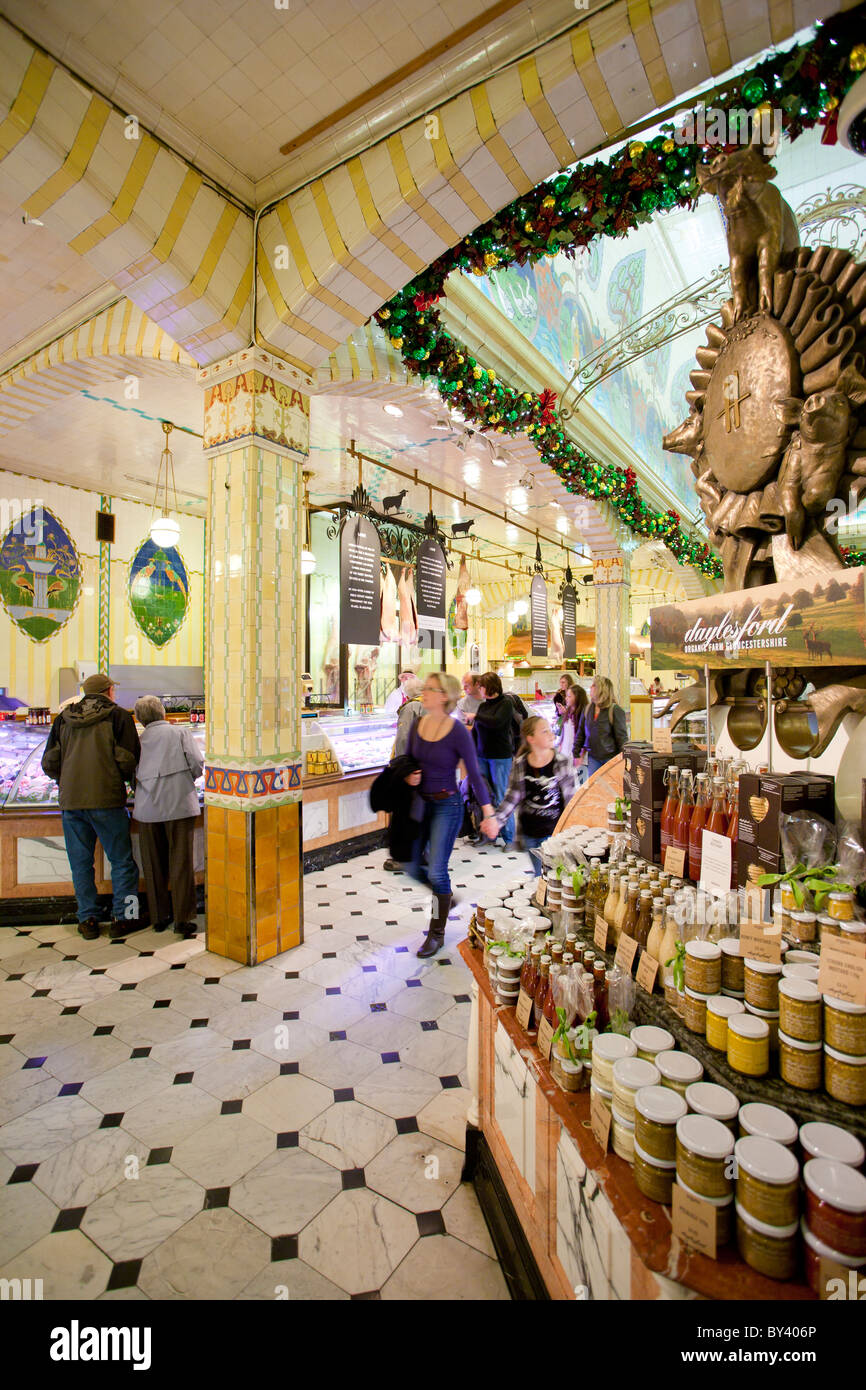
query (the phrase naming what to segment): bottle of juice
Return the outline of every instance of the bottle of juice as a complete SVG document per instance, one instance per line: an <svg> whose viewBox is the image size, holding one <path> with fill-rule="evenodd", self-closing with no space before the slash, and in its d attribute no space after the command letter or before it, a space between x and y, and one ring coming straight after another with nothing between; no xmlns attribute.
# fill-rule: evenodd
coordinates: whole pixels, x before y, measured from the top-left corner
<svg viewBox="0 0 866 1390"><path fill-rule="evenodd" d="M562 968L561 964L551 963L549 974L547 991L542 1009L542 1015L550 1024L555 1025L557 1020L554 993L554 984L559 975Z"/></svg>
<svg viewBox="0 0 866 1390"><path fill-rule="evenodd" d="M688 769L683 769L680 776L680 798L676 813L676 817L671 829L671 843L674 847L688 851L689 843L689 831L691 820L694 810L694 799L692 787L692 772Z"/></svg>
<svg viewBox="0 0 866 1390"><path fill-rule="evenodd" d="M532 1027L536 1032L541 1022L543 1008L548 988L551 959L549 955L543 954L540 959L540 969L535 991L532 1019Z"/></svg>
<svg viewBox="0 0 866 1390"><path fill-rule="evenodd" d="M653 959L660 961L659 954L664 933L664 915L665 901L662 896L654 896L652 900L652 923L646 946L646 952Z"/></svg>
<svg viewBox="0 0 866 1390"><path fill-rule="evenodd" d="M596 1028L602 1033L608 1026L610 1021L609 1017L608 994L606 971L604 963L600 961L595 964L593 975L593 996L596 1015Z"/></svg>
<svg viewBox="0 0 866 1390"><path fill-rule="evenodd" d="M603 916L608 924L609 936L612 929L614 918L614 914L619 902L619 893L620 873L618 867L611 867L609 875L609 887L603 910Z"/></svg>
<svg viewBox="0 0 866 1390"><path fill-rule="evenodd" d="M696 779L697 790L694 809L689 826L689 848L687 868L687 876L696 883L700 881L703 831L709 810L708 779L706 773L699 773Z"/></svg>
<svg viewBox="0 0 866 1390"><path fill-rule="evenodd" d="M639 910L639 883L629 881L627 907L623 920L620 935L626 935L636 940Z"/></svg>
<svg viewBox="0 0 866 1390"><path fill-rule="evenodd" d="M599 910L597 904L597 893L600 876L600 862L598 858L591 858L590 863L590 871L585 890L585 918L587 930L591 932L594 928L596 914Z"/></svg>
<svg viewBox="0 0 866 1390"><path fill-rule="evenodd" d="M675 766L669 766L664 775L664 781L667 791L661 814L661 864L664 868L666 850L672 842L672 823L675 819L679 800L679 769Z"/></svg>
<svg viewBox="0 0 866 1390"><path fill-rule="evenodd" d="M646 949L652 923L652 910L653 906L652 893L648 887L640 890L638 912L638 918L636 932L636 939L642 952Z"/></svg>
<svg viewBox="0 0 866 1390"><path fill-rule="evenodd" d="M729 770L728 801L727 807L729 818L726 834L731 841L731 876L730 887L734 890L737 886L737 854L739 811L739 776L745 765L740 762L735 762Z"/></svg>
<svg viewBox="0 0 866 1390"><path fill-rule="evenodd" d="M712 781L712 804L705 825L705 829L724 836L728 829L728 817L726 807L725 786L724 782L719 776Z"/></svg>

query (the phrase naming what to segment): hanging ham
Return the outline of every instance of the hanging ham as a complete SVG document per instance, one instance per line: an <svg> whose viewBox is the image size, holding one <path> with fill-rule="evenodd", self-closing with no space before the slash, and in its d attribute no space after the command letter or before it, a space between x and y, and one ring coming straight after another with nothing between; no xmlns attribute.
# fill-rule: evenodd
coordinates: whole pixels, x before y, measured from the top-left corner
<svg viewBox="0 0 866 1390"><path fill-rule="evenodd" d="M454 631L467 631L469 626L468 619L468 607L465 596L471 585L470 574L465 559L461 559L460 567L458 573L455 601Z"/></svg>
<svg viewBox="0 0 866 1390"><path fill-rule="evenodd" d="M402 572L398 586L400 622L400 639L402 646L416 646L418 639L418 627L414 588L414 575L411 568L405 567Z"/></svg>
<svg viewBox="0 0 866 1390"><path fill-rule="evenodd" d="M385 565L381 588L381 617L380 621L381 633L380 640L384 643L400 642L400 626L398 620L398 588L391 565Z"/></svg>

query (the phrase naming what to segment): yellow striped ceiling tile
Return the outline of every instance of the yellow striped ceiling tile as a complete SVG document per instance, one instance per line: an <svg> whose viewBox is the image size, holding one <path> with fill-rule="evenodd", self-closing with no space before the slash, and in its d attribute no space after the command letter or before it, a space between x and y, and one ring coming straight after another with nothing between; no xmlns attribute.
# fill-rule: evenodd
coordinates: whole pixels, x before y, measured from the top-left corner
<svg viewBox="0 0 866 1390"><path fill-rule="evenodd" d="M367 315L359 311L334 294L321 283L313 270L304 248L304 244L285 199L277 208L280 222L285 232L290 253L300 273L304 289L314 297L346 318L359 325L366 321ZM387 288L384 297L390 297L392 290Z"/></svg>
<svg viewBox="0 0 866 1390"><path fill-rule="evenodd" d="M191 208L193 202L203 183L202 176L190 168L184 177L151 254L159 262L165 262L169 257Z"/></svg>
<svg viewBox="0 0 866 1390"><path fill-rule="evenodd" d="M155 160L159 147L156 141L144 133L119 192L110 210L70 242L71 249L84 256L95 246L127 222L131 215L146 178Z"/></svg>
<svg viewBox="0 0 866 1390"><path fill-rule="evenodd" d="M100 330L103 335L101 353L105 356L109 355L110 349L110 340L116 305L112 305L105 312L104 316L99 317L103 320L100 324Z"/></svg>
<svg viewBox="0 0 866 1390"><path fill-rule="evenodd" d="M623 122L609 91L594 54L593 46L588 29L582 27L572 32L571 39L575 65L584 87L602 126L606 134L613 135L623 129Z"/></svg>
<svg viewBox="0 0 866 1390"><path fill-rule="evenodd" d="M301 334L319 346L332 350L339 345L337 341L327 337L290 311L283 297L268 258L260 255L258 262L258 269L276 317L281 324ZM274 348L278 355L288 355L283 348ZM293 359L295 366L300 364Z"/></svg>
<svg viewBox="0 0 866 1390"><path fill-rule="evenodd" d="M140 319L134 352L134 357L139 358L145 355L144 348L144 344L147 331L152 322L139 310L139 315Z"/></svg>
<svg viewBox="0 0 866 1390"><path fill-rule="evenodd" d="M716 75L731 66L731 57L724 22L721 0L695 0L699 23L703 36L711 73Z"/></svg>
<svg viewBox="0 0 866 1390"><path fill-rule="evenodd" d="M381 301L391 298L394 289L351 254L341 234L323 180L316 180L312 185L311 189L316 207L322 222L334 258L339 265L347 269L364 284L378 295Z"/></svg>
<svg viewBox="0 0 866 1390"><path fill-rule="evenodd" d="M380 376L377 357L376 346L373 336L372 323L365 324L364 331L370 365L371 376L373 380L378 380Z"/></svg>
<svg viewBox="0 0 866 1390"><path fill-rule="evenodd" d="M543 92L535 58L530 57L523 60L519 65L521 85L527 105L554 153L561 167L566 167L574 161L574 151L559 123Z"/></svg>
<svg viewBox="0 0 866 1390"><path fill-rule="evenodd" d="M770 0L770 27L772 42L776 45L791 36L794 31L794 17L792 0Z"/></svg>
<svg viewBox="0 0 866 1390"><path fill-rule="evenodd" d="M429 143L438 169L467 206L480 221L487 221L493 214L493 210L477 192L459 167L454 157L447 138L443 110L439 117L439 138L424 143Z"/></svg>
<svg viewBox="0 0 866 1390"><path fill-rule="evenodd" d="M356 157L348 162L347 166L365 223L370 232L415 274L419 273L426 268L425 262L414 252L381 220L374 204L361 159Z"/></svg>
<svg viewBox="0 0 866 1390"><path fill-rule="evenodd" d="M38 218L51 207L81 179L97 146L111 109L105 101L95 95L91 100L86 114L62 166L31 195L27 199L27 211L31 217Z"/></svg>
<svg viewBox="0 0 866 1390"><path fill-rule="evenodd" d="M193 297L197 298L203 294L210 282L233 229L241 214L240 209L227 203L223 208L216 227L200 263L199 268L190 286Z"/></svg>
<svg viewBox="0 0 866 1390"><path fill-rule="evenodd" d="M398 182L405 201L426 225L449 246L453 245L461 239L458 233L431 205L415 184L400 134L398 131L387 139L387 147Z"/></svg>
<svg viewBox="0 0 866 1390"><path fill-rule="evenodd" d="M361 371L356 348L354 343L351 337L347 339L346 345L351 364L351 373L353 381L361 378Z"/></svg>
<svg viewBox="0 0 866 1390"><path fill-rule="evenodd" d="M485 84L481 84L470 91L479 133L487 149L515 190L518 195L523 195L529 191L533 185L504 139L499 133L495 125Z"/></svg>
<svg viewBox="0 0 866 1390"><path fill-rule="evenodd" d="M48 56L34 51L20 87L9 109L8 113L0 125L0 159L4 158L30 130L55 69L55 64Z"/></svg>
<svg viewBox="0 0 866 1390"><path fill-rule="evenodd" d="M253 267L252 256L248 262L227 310L226 319L231 329L236 326L245 307L250 304L252 289Z"/></svg>
<svg viewBox="0 0 866 1390"><path fill-rule="evenodd" d="M637 48L645 69L653 96L658 106L663 106L672 101L674 97L674 92L670 77L664 64L661 47L652 17L649 0L628 0L628 15Z"/></svg>

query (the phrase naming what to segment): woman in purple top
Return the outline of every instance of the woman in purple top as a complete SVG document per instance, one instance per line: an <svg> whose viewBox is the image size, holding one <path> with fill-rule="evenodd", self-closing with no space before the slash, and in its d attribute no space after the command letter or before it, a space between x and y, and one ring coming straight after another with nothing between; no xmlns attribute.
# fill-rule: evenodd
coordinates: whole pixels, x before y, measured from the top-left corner
<svg viewBox="0 0 866 1390"><path fill-rule="evenodd" d="M457 767L463 761L472 788L486 816L492 815L493 809L486 800L489 793L481 776L473 741L467 729L450 715L462 693L456 677L443 673L431 673L425 681L421 696L423 713L412 729L407 750L420 765L420 770L409 775L406 783L418 789L424 803L424 813L420 833L415 839L412 860L407 867L410 875L433 888L435 904L425 941L417 954L422 958L433 956L442 947L452 898L448 867L450 855L463 818L463 802L457 787ZM420 862L426 846L428 859L426 867Z"/></svg>

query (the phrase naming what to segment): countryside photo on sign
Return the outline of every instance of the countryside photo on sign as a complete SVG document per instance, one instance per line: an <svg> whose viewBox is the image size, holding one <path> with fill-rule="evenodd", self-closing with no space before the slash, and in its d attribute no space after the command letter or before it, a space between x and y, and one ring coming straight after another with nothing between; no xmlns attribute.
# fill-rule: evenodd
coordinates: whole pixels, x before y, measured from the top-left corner
<svg viewBox="0 0 866 1390"><path fill-rule="evenodd" d="M801 583L791 581L655 608L651 612L652 668L660 670L719 668L729 665L762 666L767 660L774 664L806 666L866 664L866 608L863 571L859 570L806 579Z"/></svg>

